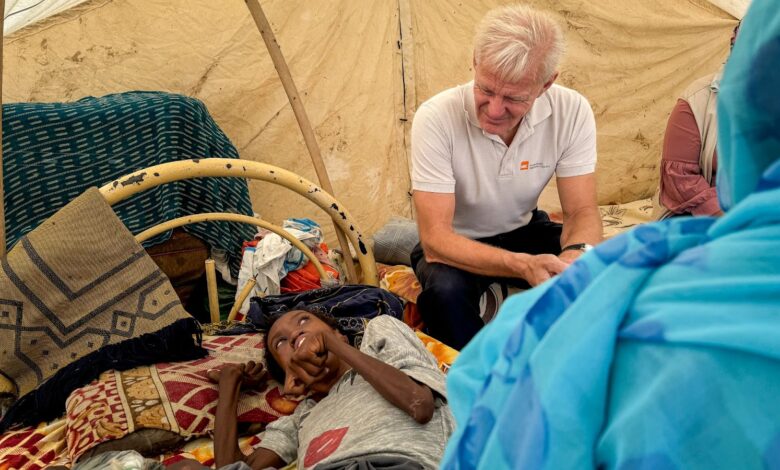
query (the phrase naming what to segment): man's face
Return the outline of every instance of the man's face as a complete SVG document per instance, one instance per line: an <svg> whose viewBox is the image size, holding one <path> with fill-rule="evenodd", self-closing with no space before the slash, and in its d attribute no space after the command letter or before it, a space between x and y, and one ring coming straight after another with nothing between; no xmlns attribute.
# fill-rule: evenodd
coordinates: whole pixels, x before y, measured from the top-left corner
<svg viewBox="0 0 780 470"><path fill-rule="evenodd" d="M503 139L508 145L514 136L520 123L531 108L536 98L542 94L553 83L555 76L546 84L541 84L530 78L526 78L514 83L503 82L485 67L478 64L475 68L474 93L477 116L480 126L486 132L497 135Z"/></svg>
<svg viewBox="0 0 780 470"><path fill-rule="evenodd" d="M341 365L339 359L335 355L328 353L324 365L332 372L315 384L306 388L290 367L294 352L298 349L317 332L332 334L333 330L330 326L309 312L298 310L294 310L285 314L274 323L268 333L268 341L267 346L270 352L286 374L284 387L286 393L295 394L302 394L310 390L326 393L335 381Z"/></svg>

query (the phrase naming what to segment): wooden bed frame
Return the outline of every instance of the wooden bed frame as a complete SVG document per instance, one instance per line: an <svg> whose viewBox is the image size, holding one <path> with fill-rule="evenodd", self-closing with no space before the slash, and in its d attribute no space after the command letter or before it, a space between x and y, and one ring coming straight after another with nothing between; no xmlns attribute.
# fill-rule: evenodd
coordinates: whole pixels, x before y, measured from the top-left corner
<svg viewBox="0 0 780 470"><path fill-rule="evenodd" d="M139 170L121 177L101 187L100 192L111 206L140 192L170 182L194 178L211 177L235 177L259 180L280 185L300 194L316 204L330 216L335 226L345 234L354 249L361 269L363 285L379 286L379 281L372 247L366 242L357 223L346 208L325 190L295 173L268 164L240 159L207 158L202 159L171 162ZM329 278L320 262L309 248L284 229L259 218L234 213L209 213L191 215L164 222L137 235L135 240L142 242L154 236L177 227L193 223L209 221L223 221L242 222L265 228L283 237L304 253L313 264L325 286ZM216 283L213 264L209 265L207 259L207 277L209 284L211 322L220 321L216 298ZM232 320L246 296L251 292L252 284L241 292L227 319ZM348 264L352 264L349 250L346 254Z"/></svg>
<svg viewBox="0 0 780 470"><path fill-rule="evenodd" d="M362 272L362 283L378 287L378 277L372 247L364 241L364 237L357 223L346 208L330 194L312 182L290 171L274 166L258 162L238 159L208 158L197 160L186 160L166 163L139 170L119 178L101 187L100 192L111 206L138 193L170 182L194 178L211 177L234 177L254 179L280 185L300 194L313 202L328 214L336 225L346 234L356 253ZM137 240L142 241L167 230L190 223L212 220L228 220L252 223L272 230L286 238L297 246L300 242L289 240L294 237L282 229L257 218L226 213L215 213L189 216L169 221L147 230L136 236ZM318 272L323 276L322 267L307 248L303 252L319 267Z"/></svg>

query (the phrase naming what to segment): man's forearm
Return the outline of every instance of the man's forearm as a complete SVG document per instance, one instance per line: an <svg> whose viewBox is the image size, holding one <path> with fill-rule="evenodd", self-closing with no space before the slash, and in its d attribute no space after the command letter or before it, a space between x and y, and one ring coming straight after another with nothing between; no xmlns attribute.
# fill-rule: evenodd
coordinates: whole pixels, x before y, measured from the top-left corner
<svg viewBox="0 0 780 470"><path fill-rule="evenodd" d="M570 215L564 214L563 229L561 239L561 248L574 244L583 243L595 245L601 242L603 238L603 228L600 213L597 207L589 207L581 210Z"/></svg>
<svg viewBox="0 0 780 470"><path fill-rule="evenodd" d="M447 232L431 236L431 240L423 240L422 244L427 261L446 264L475 274L499 277L523 277L523 271L530 256L522 253L515 253L472 240L453 232Z"/></svg>

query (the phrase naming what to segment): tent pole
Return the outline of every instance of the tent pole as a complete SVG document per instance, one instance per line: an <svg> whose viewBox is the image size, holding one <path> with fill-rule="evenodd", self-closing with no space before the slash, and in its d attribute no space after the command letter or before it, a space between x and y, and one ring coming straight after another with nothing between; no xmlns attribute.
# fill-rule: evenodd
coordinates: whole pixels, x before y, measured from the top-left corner
<svg viewBox="0 0 780 470"><path fill-rule="evenodd" d="M5 0L0 0L0 12L3 14L0 17L0 256L5 256L6 252L6 235L5 218L4 195L3 157L2 150L3 137L2 130L2 87L3 65L4 20L5 14Z"/></svg>
<svg viewBox="0 0 780 470"><path fill-rule="evenodd" d="M310 155L321 187L327 192L334 196L334 192L315 137L314 132L300 98L299 94L281 50L265 14L258 0L245 0L246 3L262 37L284 88L302 133L307 148ZM340 228L334 224L335 231L341 248L344 254L344 259L349 278L353 283L358 281L347 238Z"/></svg>

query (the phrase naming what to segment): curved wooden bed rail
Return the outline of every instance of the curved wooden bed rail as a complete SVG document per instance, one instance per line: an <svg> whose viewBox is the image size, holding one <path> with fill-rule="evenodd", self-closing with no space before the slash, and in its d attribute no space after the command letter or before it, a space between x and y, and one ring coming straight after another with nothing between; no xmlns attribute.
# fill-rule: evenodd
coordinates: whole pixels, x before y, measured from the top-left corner
<svg viewBox="0 0 780 470"><path fill-rule="evenodd" d="M164 222L148 229L136 235L135 239L140 243L169 230L194 223L214 221L224 221L246 223L264 228L281 236L302 252L313 264L325 286L329 278L320 261L308 247L302 242L283 228L258 218L241 214L229 213L202 213L193 215L181 217Z"/></svg>
<svg viewBox="0 0 780 470"><path fill-rule="evenodd" d="M111 206L135 194L170 182L201 177L235 177L259 180L283 186L307 198L327 213L338 227L344 232L355 249L362 272L362 283L374 286L380 285L372 249L364 240L361 230L348 211L332 196L310 181L290 171L263 163L239 159L207 158L171 162L146 168L123 176L101 187L100 192ZM350 279L349 282L357 282L357 279ZM349 257L350 253L345 253L344 257Z"/></svg>

